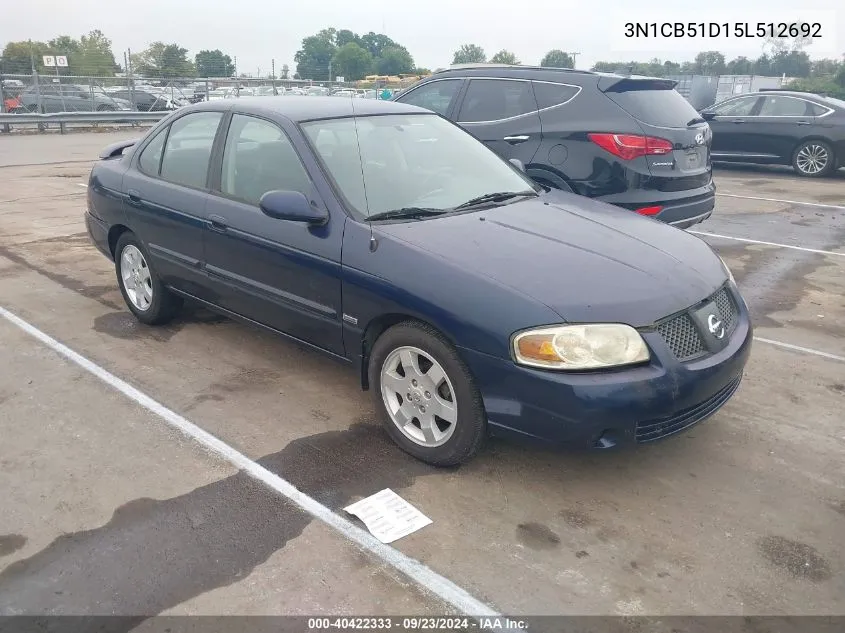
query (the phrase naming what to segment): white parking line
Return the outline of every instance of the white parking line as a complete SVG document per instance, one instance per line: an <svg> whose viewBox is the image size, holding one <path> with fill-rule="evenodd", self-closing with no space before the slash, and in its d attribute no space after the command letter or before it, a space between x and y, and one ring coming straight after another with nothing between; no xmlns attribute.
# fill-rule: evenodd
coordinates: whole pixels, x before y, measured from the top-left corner
<svg viewBox="0 0 845 633"><path fill-rule="evenodd" d="M742 242L772 246L808 252L827 255L845 257L845 253L825 250L815 249L786 244L772 242L711 233L707 232L692 230L687 231L693 234Z"/></svg>
<svg viewBox="0 0 845 633"><path fill-rule="evenodd" d="M78 187L83 187L87 188L88 185L85 183L76 183Z"/></svg>
<svg viewBox="0 0 845 633"><path fill-rule="evenodd" d="M845 206L812 202L804 201L799 201L783 199L779 199L766 197L748 196L721 192L716 194L718 196L730 197L734 198L755 200L777 202L782 203L803 205L824 208L841 209L845 209Z"/></svg>
<svg viewBox="0 0 845 633"><path fill-rule="evenodd" d="M422 563L379 541L371 535L301 491L292 484L247 457L235 449L85 357L77 353L4 308L0 306L0 315L59 354L95 376L131 400L163 419L166 423L263 484L274 490L363 549L403 574L460 612L470 616L498 617L498 613L446 578L438 574Z"/></svg>
<svg viewBox="0 0 845 633"><path fill-rule="evenodd" d="M782 342L766 338L754 336L754 340L760 342L783 348L801 352L826 358L842 362L845 362L845 357L805 347Z"/></svg>

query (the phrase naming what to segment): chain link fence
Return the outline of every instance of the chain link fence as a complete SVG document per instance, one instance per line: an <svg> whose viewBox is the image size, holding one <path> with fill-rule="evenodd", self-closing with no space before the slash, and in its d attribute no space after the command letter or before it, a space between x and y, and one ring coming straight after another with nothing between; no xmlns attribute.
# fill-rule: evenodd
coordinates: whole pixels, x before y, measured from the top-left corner
<svg viewBox="0 0 845 633"><path fill-rule="evenodd" d="M172 110L199 101L257 96L294 95L328 95L380 99L389 99L397 89L405 88L416 81L418 77L373 77L357 82L320 81L266 77L164 77L129 75L100 76L74 75L57 68L56 72L0 73L0 110L4 113L45 113L131 110L144 111Z"/></svg>

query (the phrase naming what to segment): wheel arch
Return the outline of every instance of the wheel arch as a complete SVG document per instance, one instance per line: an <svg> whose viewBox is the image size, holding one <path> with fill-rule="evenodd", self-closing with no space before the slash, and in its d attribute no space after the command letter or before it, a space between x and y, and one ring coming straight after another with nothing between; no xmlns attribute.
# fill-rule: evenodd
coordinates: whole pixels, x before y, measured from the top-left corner
<svg viewBox="0 0 845 633"><path fill-rule="evenodd" d="M566 177L560 174L543 167L529 166L526 170L526 174L535 181L540 181L563 191L577 193L575 188Z"/></svg>
<svg viewBox="0 0 845 633"><path fill-rule="evenodd" d="M455 346L454 340L440 328L428 321L406 313L396 312L391 312L376 316L368 322L361 337L361 355L360 372L361 388L365 391L369 390L369 364L371 352L375 343L382 334L390 328L400 323L411 322L423 325L432 329L442 336L451 344Z"/></svg>
<svg viewBox="0 0 845 633"><path fill-rule="evenodd" d="M122 235L127 232L131 232L129 228L121 224L116 224L110 228L107 236L109 249L114 260L116 256L115 250L117 245L117 243Z"/></svg>
<svg viewBox="0 0 845 633"><path fill-rule="evenodd" d="M831 148L832 154L834 161L838 161L839 159L836 152L836 144L826 137L816 134L811 134L803 137L797 142L795 144L792 151L791 158L794 158L795 154L803 144L812 141L819 141Z"/></svg>

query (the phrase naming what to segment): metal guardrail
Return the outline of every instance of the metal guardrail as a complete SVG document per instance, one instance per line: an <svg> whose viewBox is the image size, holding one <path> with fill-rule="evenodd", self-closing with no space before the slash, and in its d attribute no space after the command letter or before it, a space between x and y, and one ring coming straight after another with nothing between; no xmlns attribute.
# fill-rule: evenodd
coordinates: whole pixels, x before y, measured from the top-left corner
<svg viewBox="0 0 845 633"><path fill-rule="evenodd" d="M12 125L53 124L58 124L62 133L64 133L66 124L93 123L123 123L156 122L168 115L173 111L103 111L99 112L70 112L41 114L37 113L0 114L0 125L5 129Z"/></svg>

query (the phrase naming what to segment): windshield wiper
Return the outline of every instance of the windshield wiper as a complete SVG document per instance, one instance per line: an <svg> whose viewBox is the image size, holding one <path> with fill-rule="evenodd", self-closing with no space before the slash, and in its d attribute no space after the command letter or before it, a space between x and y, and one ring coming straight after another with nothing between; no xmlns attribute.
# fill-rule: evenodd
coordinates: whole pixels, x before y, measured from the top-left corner
<svg viewBox="0 0 845 633"><path fill-rule="evenodd" d="M690 127L697 124L706 122L705 118L700 117L696 117L687 123L687 127Z"/></svg>
<svg viewBox="0 0 845 633"><path fill-rule="evenodd" d="M407 219L412 219L440 215L449 211L449 209L440 209L420 207L406 207L378 213L368 216L367 220L371 221L376 220L396 219L400 218Z"/></svg>
<svg viewBox="0 0 845 633"><path fill-rule="evenodd" d="M456 210L465 209L484 204L503 202L516 197L525 196L538 196L537 192L533 190L527 190L515 192L497 192L485 194L472 199L455 207Z"/></svg>

